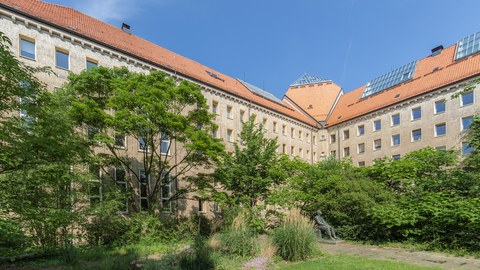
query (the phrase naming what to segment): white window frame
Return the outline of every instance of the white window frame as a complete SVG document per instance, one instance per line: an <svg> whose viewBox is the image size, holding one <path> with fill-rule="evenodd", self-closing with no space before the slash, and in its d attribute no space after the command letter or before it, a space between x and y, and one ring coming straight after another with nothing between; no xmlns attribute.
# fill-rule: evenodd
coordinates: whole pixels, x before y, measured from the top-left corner
<svg viewBox="0 0 480 270"><path fill-rule="evenodd" d="M70 51L66 49L59 47L55 47L55 66L56 68L64 70L71 70L71 62ZM67 61L68 66L67 68L57 65L57 51L61 53L66 54L68 57L68 63Z"/></svg>
<svg viewBox="0 0 480 270"><path fill-rule="evenodd" d="M170 155L171 145L171 140L169 136L165 134L161 133L160 136L160 154L163 155ZM165 144L166 142L167 146L166 152L165 152L162 150L164 142Z"/></svg>
<svg viewBox="0 0 480 270"><path fill-rule="evenodd" d="M161 185L161 189L160 191L162 207L162 213L172 213L172 201L170 201L171 197L172 189L172 184L171 177L170 175L166 175L168 176L168 181L167 185L163 185L163 182ZM168 187L168 196L166 197L164 196L163 189L164 187ZM165 211L164 201L168 201L169 207L168 207L170 210ZM162 181L165 176L165 174L163 171L161 175Z"/></svg>
<svg viewBox="0 0 480 270"><path fill-rule="evenodd" d="M423 136L422 131L421 129L414 129L416 130L412 130L411 133L411 142L416 142L421 141ZM420 131L420 139L416 140L414 138L414 132L416 131Z"/></svg>
<svg viewBox="0 0 480 270"><path fill-rule="evenodd" d="M464 123L464 121L462 120L469 118L473 119L472 120L470 123L470 125L473 123L474 119L474 116L472 115L470 116L468 116L462 117L460 121L461 121L460 125L461 127L461 131L469 130L470 128L470 126L467 128L465 128Z"/></svg>
<svg viewBox="0 0 480 270"><path fill-rule="evenodd" d="M446 108L445 99L443 99L435 101L434 106L434 114L439 114L444 113L446 112ZM444 105L444 110L439 112L438 110L437 112L437 104L440 104L438 103L443 103Z"/></svg>
<svg viewBox="0 0 480 270"><path fill-rule="evenodd" d="M461 106L462 107L471 105L475 103L475 97L473 89L472 91L471 91L461 94L460 98ZM472 101L471 103L465 104L464 103L463 97L468 94L471 94L472 96Z"/></svg>
<svg viewBox="0 0 480 270"><path fill-rule="evenodd" d="M365 143L359 143L357 146L357 153L360 154L364 154L365 152ZM360 148L361 144L363 148L363 151L359 151L361 150L361 146Z"/></svg>
<svg viewBox="0 0 480 270"><path fill-rule="evenodd" d="M382 130L382 123L381 119L376 119L378 120L374 120L373 123L373 131L376 132ZM377 128L376 123L379 123L379 128Z"/></svg>
<svg viewBox="0 0 480 270"><path fill-rule="evenodd" d="M392 128L393 126L397 126L400 125L401 121L401 117L399 113L391 115L391 124ZM395 124L394 121L394 117L397 116L398 116L398 124Z"/></svg>
<svg viewBox="0 0 480 270"><path fill-rule="evenodd" d="M37 52L36 41L35 39L24 35L19 35L19 55L20 57L35 61L36 61ZM34 56L33 58L28 56L22 55L22 40L26 41L27 42L33 43L34 49Z"/></svg>
<svg viewBox="0 0 480 270"><path fill-rule="evenodd" d="M391 136L391 146L393 147L400 146L401 142L401 138L400 134L395 134ZM395 142L394 137L397 137L398 135L398 144L393 143Z"/></svg>
<svg viewBox="0 0 480 270"><path fill-rule="evenodd" d="M411 111L411 121L417 121L421 119L422 119L422 108L420 107L414 107L416 108L412 108ZM418 118L414 118L414 111L415 111L418 110L420 111L420 116Z"/></svg>
<svg viewBox="0 0 480 270"><path fill-rule="evenodd" d="M138 178L139 191L140 207L140 211L148 211L149 203L150 203L148 199L148 189L150 185L150 175L147 175L145 171L143 170L139 170L138 172L139 180ZM146 200L147 202L147 210L142 210L142 200ZM146 192L147 192L146 196L142 196L142 185L145 185L146 187ZM141 178L142 174L146 176L146 183L141 182Z"/></svg>
<svg viewBox="0 0 480 270"><path fill-rule="evenodd" d="M444 123L439 123L434 125L435 138L436 137L442 137L447 135L447 126L446 122L442 122ZM442 125L445 126L445 133L443 134L438 135L437 128Z"/></svg>
<svg viewBox="0 0 480 270"><path fill-rule="evenodd" d="M128 185L126 179L126 171L122 168L119 166L115 166L114 169L115 184L118 186L119 185L124 185L126 193L128 190ZM117 170L120 170L124 171L124 177L125 177L124 181L118 181L117 176ZM129 199L127 198L125 198L125 211L121 211L121 212L126 213L128 212L128 207Z"/></svg>
<svg viewBox="0 0 480 270"><path fill-rule="evenodd" d="M98 171L96 174L98 178L96 179L90 179L89 181L90 183L94 183L99 185L99 195L95 195L93 197L89 191L88 198L89 196L89 203L91 207L92 205L92 198L99 198L99 200L100 204L103 200L102 178L102 170L100 166L98 166ZM91 169L92 171L92 166L88 166L89 173L92 174Z"/></svg>

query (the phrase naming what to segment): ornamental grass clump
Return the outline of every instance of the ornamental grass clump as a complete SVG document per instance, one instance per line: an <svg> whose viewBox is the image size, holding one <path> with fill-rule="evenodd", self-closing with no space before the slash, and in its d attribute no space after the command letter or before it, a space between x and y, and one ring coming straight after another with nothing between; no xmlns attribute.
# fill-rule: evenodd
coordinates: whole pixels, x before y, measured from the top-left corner
<svg viewBox="0 0 480 270"><path fill-rule="evenodd" d="M239 255L245 257L250 255L254 255L256 250L256 246L254 240L254 235L252 231L248 225L247 218L245 212L240 212L234 219L232 223L224 232L220 234L220 250L225 253Z"/></svg>
<svg viewBox="0 0 480 270"><path fill-rule="evenodd" d="M292 209L286 215L282 225L273 230L272 235L273 242L277 248L277 255L288 261L293 261L304 260L313 253L317 239L316 233L313 228L313 223L306 217L301 214L299 209Z"/></svg>

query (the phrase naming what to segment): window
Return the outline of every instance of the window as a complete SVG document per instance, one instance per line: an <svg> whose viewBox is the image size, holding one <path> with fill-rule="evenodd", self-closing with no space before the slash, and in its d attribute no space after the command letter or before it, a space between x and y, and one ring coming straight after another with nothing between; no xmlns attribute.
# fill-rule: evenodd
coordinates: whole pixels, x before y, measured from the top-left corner
<svg viewBox="0 0 480 270"><path fill-rule="evenodd" d="M282 153L285 154L286 154L286 144L282 144Z"/></svg>
<svg viewBox="0 0 480 270"><path fill-rule="evenodd" d="M66 50L60 48L56 48L55 51L55 59L56 67L69 70L69 52Z"/></svg>
<svg viewBox="0 0 480 270"><path fill-rule="evenodd" d="M276 121L274 121L273 124L273 130L276 134L278 131L278 125Z"/></svg>
<svg viewBox="0 0 480 270"><path fill-rule="evenodd" d="M358 151L358 154L363 154L365 151L365 145L364 143L360 143L360 145L359 143L357 147Z"/></svg>
<svg viewBox="0 0 480 270"><path fill-rule="evenodd" d="M244 123L245 121L245 111L244 110L240 110L240 119L241 123Z"/></svg>
<svg viewBox="0 0 480 270"><path fill-rule="evenodd" d="M94 141L95 136L98 132L99 134L99 129L94 127L89 126L87 129L87 137L89 141Z"/></svg>
<svg viewBox="0 0 480 270"><path fill-rule="evenodd" d="M267 130L268 130L267 119L268 118L263 118L263 120L262 124L264 129Z"/></svg>
<svg viewBox="0 0 480 270"><path fill-rule="evenodd" d="M446 149L446 146L439 146L434 148L436 149L434 150L441 151L446 151L447 147Z"/></svg>
<svg viewBox="0 0 480 270"><path fill-rule="evenodd" d="M229 142L233 142L233 131L232 129L228 129L227 132L227 141Z"/></svg>
<svg viewBox="0 0 480 270"><path fill-rule="evenodd" d="M382 126L381 125L381 120L375 120L374 123L374 131L378 131L381 130Z"/></svg>
<svg viewBox="0 0 480 270"><path fill-rule="evenodd" d="M35 52L36 54L35 47L35 41L34 39L22 36L20 38L20 56L28 58L33 60L37 59L36 58Z"/></svg>
<svg viewBox="0 0 480 270"><path fill-rule="evenodd" d="M211 111L212 109L212 114L218 115L218 102L216 101L212 101L212 106Z"/></svg>
<svg viewBox="0 0 480 270"><path fill-rule="evenodd" d="M161 183L162 181L161 188L161 196L162 208L162 212L166 213L170 213L172 210L172 203L170 199L171 197L171 176L163 172L161 174Z"/></svg>
<svg viewBox="0 0 480 270"><path fill-rule="evenodd" d="M299 148L298 156L302 158L303 158L303 149L301 148Z"/></svg>
<svg viewBox="0 0 480 270"><path fill-rule="evenodd" d="M313 161L316 162L317 162L317 156L316 152L313 152Z"/></svg>
<svg viewBox="0 0 480 270"><path fill-rule="evenodd" d="M285 135L286 135L286 125L282 125L282 134Z"/></svg>
<svg viewBox="0 0 480 270"><path fill-rule="evenodd" d="M462 142L462 155L467 155L473 152L473 147L467 142Z"/></svg>
<svg viewBox="0 0 480 270"><path fill-rule="evenodd" d="M90 58L86 58L86 69L87 71L93 68L99 67L98 66L98 61Z"/></svg>
<svg viewBox="0 0 480 270"><path fill-rule="evenodd" d="M421 140L422 136L422 134L421 129L416 129L418 130L413 130L412 133L412 142L419 141Z"/></svg>
<svg viewBox="0 0 480 270"><path fill-rule="evenodd" d="M393 161L399 160L401 157L401 155L399 154L395 155L392 156Z"/></svg>
<svg viewBox="0 0 480 270"><path fill-rule="evenodd" d="M140 199L140 203L141 211L148 211L148 196L149 182L149 178L145 172L145 171L140 170L142 171L139 171L139 187Z"/></svg>
<svg viewBox="0 0 480 270"><path fill-rule="evenodd" d="M307 132L305 135L306 142L309 143L310 143L310 134Z"/></svg>
<svg viewBox="0 0 480 270"><path fill-rule="evenodd" d="M473 116L470 116L462 118L462 130L466 130L470 129L470 126L473 121Z"/></svg>
<svg viewBox="0 0 480 270"><path fill-rule="evenodd" d="M336 150L332 150L330 154L332 154L330 155L336 157Z"/></svg>
<svg viewBox="0 0 480 270"><path fill-rule="evenodd" d="M376 151L381 150L381 139L378 139L374 140L374 150Z"/></svg>
<svg viewBox="0 0 480 270"><path fill-rule="evenodd" d="M473 91L471 91L466 93L465 93L461 95L461 106L464 106L469 105L474 103L474 98Z"/></svg>
<svg viewBox="0 0 480 270"><path fill-rule="evenodd" d="M126 136L124 134L116 132L114 132L114 144L116 147L125 148L126 146Z"/></svg>
<svg viewBox="0 0 480 270"><path fill-rule="evenodd" d="M89 172L92 177L89 182L89 198L90 206L95 206L102 202L102 181L101 168L97 165L90 165L88 168Z"/></svg>
<svg viewBox="0 0 480 270"><path fill-rule="evenodd" d="M357 135L359 136L363 136L365 132L365 130L364 125L361 125L357 127Z"/></svg>
<svg viewBox="0 0 480 270"><path fill-rule="evenodd" d="M344 130L343 133L343 140L345 140L349 139L349 130Z"/></svg>
<svg viewBox="0 0 480 270"><path fill-rule="evenodd" d="M126 174L122 167L118 166L116 167L115 168L115 182L120 192L124 198L125 203L125 207L120 209L119 210L123 212L128 212L128 202Z"/></svg>
<svg viewBox="0 0 480 270"><path fill-rule="evenodd" d="M254 123L257 123L257 115L255 114L251 114L251 118L253 119Z"/></svg>
<svg viewBox="0 0 480 270"><path fill-rule="evenodd" d="M446 107L445 106L445 100L439 100L441 101L436 101L435 104L435 114L437 114L445 112Z"/></svg>
<svg viewBox="0 0 480 270"><path fill-rule="evenodd" d="M310 159L310 150L307 149L306 152L306 158L309 159Z"/></svg>
<svg viewBox="0 0 480 270"><path fill-rule="evenodd" d="M411 117L412 121L416 120L421 119L422 114L421 109L419 106L418 108L416 108L412 109L411 113Z"/></svg>
<svg viewBox="0 0 480 270"><path fill-rule="evenodd" d="M145 141L143 137L139 137L138 140L138 150L142 151L146 151L148 146L146 141Z"/></svg>
<svg viewBox="0 0 480 270"><path fill-rule="evenodd" d="M397 146L400 145L400 135L398 134L394 135L392 135L391 145L393 146Z"/></svg>
<svg viewBox="0 0 480 270"><path fill-rule="evenodd" d="M291 152L290 150L292 157L295 153L295 147L293 146L291 146Z"/></svg>
<svg viewBox="0 0 480 270"><path fill-rule="evenodd" d="M303 135L301 130L299 130L298 133L298 138L301 140L303 140L302 136L303 138L302 134Z"/></svg>
<svg viewBox="0 0 480 270"><path fill-rule="evenodd" d="M350 156L350 148L349 147L345 147L343 150L343 156L346 157Z"/></svg>
<svg viewBox="0 0 480 270"><path fill-rule="evenodd" d="M227 106L227 118L229 119L233 119L233 117L232 106Z"/></svg>
<svg viewBox="0 0 480 270"><path fill-rule="evenodd" d="M331 134L330 136L330 140L332 144L336 142L336 135L335 134Z"/></svg>
<svg viewBox="0 0 480 270"><path fill-rule="evenodd" d="M359 162L358 163L358 167L365 167L365 161L361 161Z"/></svg>
<svg viewBox="0 0 480 270"><path fill-rule="evenodd" d="M316 135L313 135L313 143L316 145L317 144Z"/></svg>
<svg viewBox="0 0 480 270"><path fill-rule="evenodd" d="M215 127L212 131L212 138L218 138L218 126L216 129Z"/></svg>
<svg viewBox="0 0 480 270"><path fill-rule="evenodd" d="M293 128L291 128L291 138L295 138L295 129Z"/></svg>
<svg viewBox="0 0 480 270"><path fill-rule="evenodd" d="M439 123L441 124L436 124L435 127L435 135L436 137L443 136L446 134L446 123Z"/></svg>
<svg viewBox="0 0 480 270"><path fill-rule="evenodd" d="M168 135L168 134L163 133L161 134L160 149L160 153L166 155L168 155L170 151L170 139Z"/></svg>
<svg viewBox="0 0 480 270"><path fill-rule="evenodd" d="M205 211L204 206L204 201L202 199L198 199L198 211L199 213L203 213Z"/></svg>
<svg viewBox="0 0 480 270"><path fill-rule="evenodd" d="M398 114L394 114L396 115L392 115L391 118L391 124L392 126L396 126L400 124L400 115Z"/></svg>

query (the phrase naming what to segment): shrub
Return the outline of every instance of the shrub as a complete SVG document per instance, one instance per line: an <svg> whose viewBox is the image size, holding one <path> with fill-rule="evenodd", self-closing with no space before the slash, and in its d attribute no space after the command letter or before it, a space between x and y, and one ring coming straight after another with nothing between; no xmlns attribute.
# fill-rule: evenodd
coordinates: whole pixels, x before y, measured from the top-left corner
<svg viewBox="0 0 480 270"><path fill-rule="evenodd" d="M273 230L273 241L277 249L277 254L286 260L293 261L306 259L314 250L317 237L311 221L300 213L299 209L293 209L288 212L281 226Z"/></svg>
<svg viewBox="0 0 480 270"><path fill-rule="evenodd" d="M230 226L226 228L224 232L220 234L220 250L225 253L239 255L244 257L255 253L255 249L254 237L252 231L248 225L245 212L240 212L240 214L235 218Z"/></svg>
<svg viewBox="0 0 480 270"><path fill-rule="evenodd" d="M13 219L8 220L6 219L0 218L0 255L4 249L6 254L8 250L14 250L12 249L18 250L22 249L26 247L28 243L28 239L25 235L21 230L22 226L18 223L12 220Z"/></svg>

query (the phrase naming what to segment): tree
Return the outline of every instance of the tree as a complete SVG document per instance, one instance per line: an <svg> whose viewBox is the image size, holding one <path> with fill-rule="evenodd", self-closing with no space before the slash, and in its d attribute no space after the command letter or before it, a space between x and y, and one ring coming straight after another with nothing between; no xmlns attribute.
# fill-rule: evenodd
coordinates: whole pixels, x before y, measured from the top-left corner
<svg viewBox="0 0 480 270"><path fill-rule="evenodd" d="M71 114L79 128L89 131L90 147L105 172L111 167L116 166L124 172L124 177L130 191L138 190L148 197L148 205L144 202L130 204L134 210L159 210L161 199L164 210L169 203L180 198L188 192L194 190L193 185L178 188L165 200L161 195L162 191L166 192L167 186L180 180L195 177L195 169L208 169L224 148L218 139L212 138L211 131L216 128L213 122L213 115L209 114L207 104L199 86L185 80L178 83L174 78L160 72L145 74L129 72L126 68L114 69L99 67L76 75L70 74L66 87L70 93L72 102ZM125 147L125 136L135 139L139 143L140 154L132 147ZM141 182L139 190L135 188L137 182ZM134 193L129 192L132 203Z"/></svg>
<svg viewBox="0 0 480 270"><path fill-rule="evenodd" d="M9 49L10 41L0 33L0 115L0 178L0 227L7 226L7 237L12 227L7 224L18 224L22 233L26 233L34 245L45 248L56 246L69 236L68 228L80 216L74 209L80 198L74 188L83 174L73 168L77 165L83 163L88 153L82 138L78 136L69 117L67 107L61 93L50 94L43 84L35 76L36 72L47 70L30 68L15 59ZM0 228L2 234L4 228Z"/></svg>
<svg viewBox="0 0 480 270"><path fill-rule="evenodd" d="M242 130L239 137L240 143L236 142L234 144L235 151L232 155L228 154L224 155L218 163L214 175L214 180L220 184L225 191L219 192L214 192L217 198L227 198L227 201L237 205L244 205L250 207L256 206L259 200L268 198L274 186L279 185L283 182L284 175L279 167L280 156L276 153L277 149L277 139L270 139L264 138L263 126L255 124L253 116L243 126Z"/></svg>

